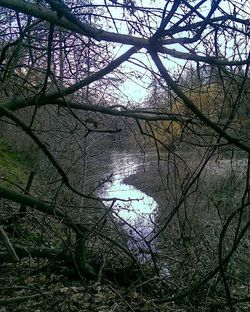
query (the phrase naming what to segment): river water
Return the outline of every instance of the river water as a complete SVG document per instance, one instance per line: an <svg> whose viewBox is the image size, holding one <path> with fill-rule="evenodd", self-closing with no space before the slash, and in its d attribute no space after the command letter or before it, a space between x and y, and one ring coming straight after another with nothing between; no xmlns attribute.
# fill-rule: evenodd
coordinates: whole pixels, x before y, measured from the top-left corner
<svg viewBox="0 0 250 312"><path fill-rule="evenodd" d="M116 202L113 209L113 216L122 224L128 235L134 243L145 243L145 239L149 239L154 227L155 213L157 209L157 204L155 200L133 186L124 183L123 180L133 174L137 173L141 170L145 170L143 164L140 154L129 154L125 152L113 152L110 156L110 160L109 167L112 174L112 182L105 183L100 195L107 197L121 199Z"/></svg>

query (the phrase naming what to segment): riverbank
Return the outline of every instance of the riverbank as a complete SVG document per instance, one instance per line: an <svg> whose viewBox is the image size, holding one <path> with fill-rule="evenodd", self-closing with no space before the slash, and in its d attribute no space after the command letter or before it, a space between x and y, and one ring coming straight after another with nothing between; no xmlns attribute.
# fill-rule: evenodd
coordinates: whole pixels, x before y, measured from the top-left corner
<svg viewBox="0 0 250 312"><path fill-rule="evenodd" d="M166 189L170 186L172 178L172 184L180 185L183 179L189 178L191 172L197 171L201 166L201 161L193 159L182 159L183 166L179 168L177 173L179 182L176 183L176 177L174 177L173 171L177 167L162 164L158 166L156 160L147 165L145 170L139 170L135 173L127 177L123 181L123 183L132 185L149 196L153 197L160 207L165 206L168 198L167 199ZM203 170L201 175L199 176L199 180L211 187L212 184L216 184L219 180L228 179L231 175L235 178L242 178L247 168L248 163L247 159L221 159L219 160L209 160Z"/></svg>
<svg viewBox="0 0 250 312"><path fill-rule="evenodd" d="M174 285L179 285L178 292L181 293L200 284L195 293L190 293L189 298L199 306L199 311L207 311L206 302L210 300L221 303L217 311L228 311L224 296L225 286L220 278L215 274L218 264L218 254L221 248L229 250L235 234L235 227L238 221L232 217L235 211L240 207L243 194L245 176L248 164L247 159L210 159L203 168L202 160L185 155L182 159L178 159L175 166L169 166L169 162L165 162L165 166L162 164L153 166L144 171L140 171L124 179L124 183L132 185L153 198L159 204L155 226L160 236L156 235L157 257L166 264L170 272L169 282ZM243 298L249 295L249 251L240 246L230 258L230 270L225 273L233 301L236 293ZM238 305L236 311L249 311L250 305L247 303L242 305ZM249 236L245 235L242 239L241 245L249 246ZM244 220L250 220L245 208L241 222L245 224ZM200 283L204 276L211 276L206 282ZM227 227L224 226L231 217L231 222Z"/></svg>

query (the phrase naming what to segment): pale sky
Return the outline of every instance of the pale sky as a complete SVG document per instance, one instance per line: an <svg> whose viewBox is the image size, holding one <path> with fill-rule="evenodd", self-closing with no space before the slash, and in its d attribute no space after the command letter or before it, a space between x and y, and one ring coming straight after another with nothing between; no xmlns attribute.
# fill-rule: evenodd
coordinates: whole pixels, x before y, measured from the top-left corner
<svg viewBox="0 0 250 312"><path fill-rule="evenodd" d="M128 101L135 102L140 102L144 100L147 95L147 89L151 81L149 72L142 68L128 62L122 65L127 73L130 69L133 71L138 71L138 75L127 80L120 88L121 92L125 94ZM137 5L145 7L154 7L163 8L166 1L162 0L157 1L149 0L137 0L136 3ZM176 71L179 66L183 66L187 61L178 59L170 58L164 61L165 64L168 69ZM143 64L154 69L155 67L145 53L138 53L132 57ZM110 7L110 12L113 17L117 19L124 19L123 10L120 8ZM129 46L123 45L118 45L114 50L114 56L116 57L122 54L129 49ZM232 14L233 10L233 5L228 5L228 1L221 1L220 6L223 10L227 12ZM117 21L116 24L119 33L127 34L128 32L127 26L122 22ZM211 1L206 1L203 5L201 11L205 16L211 5ZM179 45L172 45L168 47L175 50L182 52L188 52L183 46ZM116 29L111 21L108 25L105 26L106 30L115 32ZM230 43L229 41L227 48L228 50L224 52L229 54L230 47ZM100 4L104 4L104 1L96 0L96 3ZM111 1L107 0L107 3L111 3ZM220 12L215 15L223 14ZM193 7L196 3L192 3ZM249 8L246 8L246 13ZM121 3L123 1L117 1ZM159 18L159 24L161 19ZM130 18L129 15L126 17ZM197 0L197 4L199 1Z"/></svg>

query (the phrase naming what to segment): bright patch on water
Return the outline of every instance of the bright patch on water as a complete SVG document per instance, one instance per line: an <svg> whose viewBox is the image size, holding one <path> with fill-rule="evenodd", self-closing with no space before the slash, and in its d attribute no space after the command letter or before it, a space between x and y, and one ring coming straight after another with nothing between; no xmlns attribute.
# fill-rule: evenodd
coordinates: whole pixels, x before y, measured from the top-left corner
<svg viewBox="0 0 250 312"><path fill-rule="evenodd" d="M130 231L137 232L145 237L153 231L154 221L154 214L157 207L157 204L154 199L131 185L124 184L123 180L127 177L138 172L141 168L140 160L134 155L123 153L113 153L111 156L110 166L113 174L112 179L112 183L106 183L103 188L103 194L107 197L123 199L129 201L117 201L113 208L114 216L121 219L125 223L131 224ZM134 233L133 232L133 236L138 236Z"/></svg>

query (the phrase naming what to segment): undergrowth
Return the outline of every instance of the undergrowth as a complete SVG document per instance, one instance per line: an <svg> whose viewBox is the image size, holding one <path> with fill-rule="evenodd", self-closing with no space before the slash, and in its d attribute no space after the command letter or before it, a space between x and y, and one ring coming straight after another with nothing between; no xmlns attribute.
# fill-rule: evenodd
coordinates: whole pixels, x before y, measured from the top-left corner
<svg viewBox="0 0 250 312"><path fill-rule="evenodd" d="M11 145L2 139L0 139L0 182L3 186L12 187L14 185L24 187L27 181L28 176L32 168L33 164L33 160L29 156L24 153L17 150L15 146Z"/></svg>

